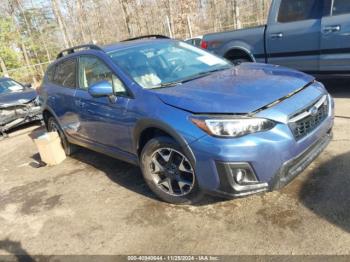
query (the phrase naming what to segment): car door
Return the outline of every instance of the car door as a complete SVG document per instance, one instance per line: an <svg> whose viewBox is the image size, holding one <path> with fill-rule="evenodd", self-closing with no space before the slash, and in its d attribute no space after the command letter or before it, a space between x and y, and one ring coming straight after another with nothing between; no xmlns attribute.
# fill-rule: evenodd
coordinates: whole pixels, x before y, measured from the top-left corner
<svg viewBox="0 0 350 262"><path fill-rule="evenodd" d="M80 137L90 142L96 143L97 145L111 147L125 151L131 151L131 143L128 122L128 113L127 109L130 98L123 83L102 60L95 56L91 55L84 55L79 57L79 88L76 93L75 98L75 102L80 109L80 121L81 127L79 133ZM88 91L89 86L103 80L110 82L113 86L115 95L111 97L92 97Z"/></svg>
<svg viewBox="0 0 350 262"><path fill-rule="evenodd" d="M330 71L336 73L342 73L350 71L350 0L333 0L331 2L331 6L328 16L323 17L322 22L321 47L320 70L326 72Z"/></svg>
<svg viewBox="0 0 350 262"><path fill-rule="evenodd" d="M266 46L268 61L270 63L297 69L303 71L317 71L319 67L320 34L321 24L321 20L323 9L323 0L276 0L273 5L271 15L269 24L266 33Z"/></svg>
<svg viewBox="0 0 350 262"><path fill-rule="evenodd" d="M79 122L78 113L74 100L74 96L76 91L77 85L77 62L76 58L69 58L56 65L53 78L50 82L50 95L48 98L48 104L53 110L57 117L61 127L68 135L75 136L79 126Z"/></svg>

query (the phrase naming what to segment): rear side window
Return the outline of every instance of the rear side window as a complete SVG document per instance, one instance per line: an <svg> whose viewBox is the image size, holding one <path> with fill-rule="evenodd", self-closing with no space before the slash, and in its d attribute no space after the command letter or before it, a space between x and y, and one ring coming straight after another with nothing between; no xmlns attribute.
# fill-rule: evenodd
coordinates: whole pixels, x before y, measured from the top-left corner
<svg viewBox="0 0 350 262"><path fill-rule="evenodd" d="M282 0L281 3L278 16L278 22L284 23L291 22L320 18L322 13L322 1L316 0Z"/></svg>
<svg viewBox="0 0 350 262"><path fill-rule="evenodd" d="M350 1L348 0L334 0L332 11L332 15L339 15L346 14L350 13Z"/></svg>
<svg viewBox="0 0 350 262"><path fill-rule="evenodd" d="M70 88L74 88L77 86L76 81L76 59L71 59L63 62L57 65L56 67L54 79L54 83L61 86Z"/></svg>

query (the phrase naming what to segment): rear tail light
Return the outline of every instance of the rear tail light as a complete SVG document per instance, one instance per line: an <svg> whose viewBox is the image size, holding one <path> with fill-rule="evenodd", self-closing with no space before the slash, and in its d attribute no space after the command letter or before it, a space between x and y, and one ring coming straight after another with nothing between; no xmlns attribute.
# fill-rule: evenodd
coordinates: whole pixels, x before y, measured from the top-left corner
<svg viewBox="0 0 350 262"><path fill-rule="evenodd" d="M204 40L202 40L201 43L201 48L206 49L208 48L208 42Z"/></svg>

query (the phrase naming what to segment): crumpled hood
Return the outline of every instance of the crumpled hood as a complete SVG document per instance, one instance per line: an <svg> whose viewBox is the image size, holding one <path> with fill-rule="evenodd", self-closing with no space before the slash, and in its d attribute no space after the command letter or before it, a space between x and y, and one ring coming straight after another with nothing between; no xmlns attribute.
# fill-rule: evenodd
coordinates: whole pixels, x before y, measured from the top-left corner
<svg viewBox="0 0 350 262"><path fill-rule="evenodd" d="M164 103L194 113L235 113L240 114L253 112L290 94L303 87L315 79L311 76L294 70L272 65L246 63L239 66L223 71L173 87L153 90Z"/></svg>
<svg viewBox="0 0 350 262"><path fill-rule="evenodd" d="M25 104L33 100L37 97L37 94L35 90L31 89L25 89L25 90L21 92L17 92L2 94L0 94L0 108L3 108L16 105Z"/></svg>

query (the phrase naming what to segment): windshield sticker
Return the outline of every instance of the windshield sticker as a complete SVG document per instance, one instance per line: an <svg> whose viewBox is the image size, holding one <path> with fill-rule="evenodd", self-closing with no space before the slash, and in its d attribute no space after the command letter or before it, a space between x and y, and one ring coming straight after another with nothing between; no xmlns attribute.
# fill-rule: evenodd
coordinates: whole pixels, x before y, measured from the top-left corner
<svg viewBox="0 0 350 262"><path fill-rule="evenodd" d="M200 61L210 66L221 64L225 65L225 62L219 58L216 57L211 55L203 55L205 56L201 56L197 58Z"/></svg>
<svg viewBox="0 0 350 262"><path fill-rule="evenodd" d="M13 92L17 92L22 90L22 87L17 85L12 85L14 86L9 86L8 89Z"/></svg>

